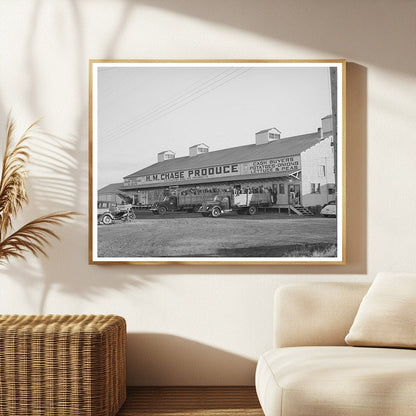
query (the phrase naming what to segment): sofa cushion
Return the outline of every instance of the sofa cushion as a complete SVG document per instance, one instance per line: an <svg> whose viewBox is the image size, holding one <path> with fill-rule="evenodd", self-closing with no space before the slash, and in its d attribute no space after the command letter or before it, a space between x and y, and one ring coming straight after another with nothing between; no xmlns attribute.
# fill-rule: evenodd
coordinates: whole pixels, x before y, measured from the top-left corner
<svg viewBox="0 0 416 416"><path fill-rule="evenodd" d="M256 387L259 400L266 416L335 416L369 415L374 416L402 416L416 415L416 350L377 348L355 348L347 346L323 347L294 347L274 349L262 355L258 363L256 373Z"/></svg>
<svg viewBox="0 0 416 416"><path fill-rule="evenodd" d="M275 291L274 314L274 332L273 347L310 346L346 346L345 337L353 322L363 297L369 289L370 284L325 282L319 283L313 282L285 285Z"/></svg>
<svg viewBox="0 0 416 416"><path fill-rule="evenodd" d="M346 343L350 345L359 346L395 347L410 348L416 348L416 274L404 274L380 273L375 279L362 301L350 330L345 339Z"/></svg>

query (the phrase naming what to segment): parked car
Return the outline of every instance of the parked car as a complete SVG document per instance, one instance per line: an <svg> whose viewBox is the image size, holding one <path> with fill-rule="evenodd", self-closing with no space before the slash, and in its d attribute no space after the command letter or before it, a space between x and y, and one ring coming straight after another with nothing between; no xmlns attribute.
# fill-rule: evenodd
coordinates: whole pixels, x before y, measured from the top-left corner
<svg viewBox="0 0 416 416"><path fill-rule="evenodd" d="M336 201L330 201L321 208L320 214L325 217L336 217L337 215L337 206Z"/></svg>
<svg viewBox="0 0 416 416"><path fill-rule="evenodd" d="M98 224L103 223L101 224L108 225L113 224L116 220L127 221L131 221L135 219L135 215L132 209L132 204L126 204L118 205L114 202L106 201L97 201L97 216Z"/></svg>
<svg viewBox="0 0 416 416"><path fill-rule="evenodd" d="M97 201L97 217L98 223L102 223L106 225L112 224L114 220L114 217L112 213L116 210L117 205L115 202L105 201Z"/></svg>

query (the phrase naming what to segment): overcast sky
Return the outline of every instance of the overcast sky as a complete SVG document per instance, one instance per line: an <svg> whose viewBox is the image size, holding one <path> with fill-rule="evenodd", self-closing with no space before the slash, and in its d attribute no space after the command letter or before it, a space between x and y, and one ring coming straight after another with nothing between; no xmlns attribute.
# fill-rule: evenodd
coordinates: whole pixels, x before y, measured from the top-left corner
<svg viewBox="0 0 416 416"><path fill-rule="evenodd" d="M105 66L98 68L97 89L97 116L98 188L117 182L123 182L123 177L145 167L157 162L157 153L166 150L175 151L176 157L187 156L190 146L202 142L208 145L211 151L254 143L255 132L272 127L278 128L284 138L314 132L320 126L321 118L331 113L329 67L255 67L251 66L235 67L226 66L204 67L124 67L119 65L111 67Z"/></svg>

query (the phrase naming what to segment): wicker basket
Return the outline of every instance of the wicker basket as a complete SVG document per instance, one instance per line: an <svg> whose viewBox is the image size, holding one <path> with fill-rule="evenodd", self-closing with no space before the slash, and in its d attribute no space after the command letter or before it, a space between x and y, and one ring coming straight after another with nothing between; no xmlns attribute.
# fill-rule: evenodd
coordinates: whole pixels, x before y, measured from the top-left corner
<svg viewBox="0 0 416 416"><path fill-rule="evenodd" d="M27 416L33 415L40 416L114 416L118 411L126 399L126 324L123 318L112 315L50 315L40 316L0 315L0 415Z"/></svg>

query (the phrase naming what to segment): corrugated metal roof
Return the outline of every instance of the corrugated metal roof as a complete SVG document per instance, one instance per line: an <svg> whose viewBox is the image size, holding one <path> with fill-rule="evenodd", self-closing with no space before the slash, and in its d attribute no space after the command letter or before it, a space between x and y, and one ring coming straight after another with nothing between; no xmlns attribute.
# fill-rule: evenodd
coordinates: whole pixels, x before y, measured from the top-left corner
<svg viewBox="0 0 416 416"><path fill-rule="evenodd" d="M112 183L114 184L110 184L98 190L98 193L115 193L119 191L120 189L124 187L124 183Z"/></svg>
<svg viewBox="0 0 416 416"><path fill-rule="evenodd" d="M265 159L296 155L313 146L321 140L321 136L319 132L277 140L264 144L259 145L253 144L204 153L192 157L188 156L162 161L135 172L125 177L128 178L149 175L153 174L214 166L228 164L233 164Z"/></svg>

